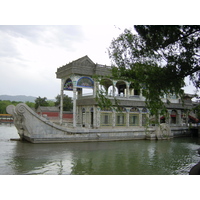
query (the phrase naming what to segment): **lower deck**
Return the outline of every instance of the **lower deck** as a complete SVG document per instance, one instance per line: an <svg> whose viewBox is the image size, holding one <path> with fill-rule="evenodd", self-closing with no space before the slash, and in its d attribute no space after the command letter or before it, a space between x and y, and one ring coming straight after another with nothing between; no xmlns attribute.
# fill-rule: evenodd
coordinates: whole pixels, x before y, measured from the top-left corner
<svg viewBox="0 0 200 200"><path fill-rule="evenodd" d="M141 107L137 106L125 106L121 107L121 111L117 111L111 108L102 110L96 105L87 106L81 105L83 106L77 106L73 121L73 127L81 127L98 129L101 128L129 128L133 129L139 127L153 126L157 123L155 117L150 115L149 110L144 106ZM179 127L185 126L189 126L190 121L190 117L189 112L184 110L181 108L175 108L173 109L168 109L168 113L167 116L159 115L159 122L168 124L174 127L181 126Z"/></svg>

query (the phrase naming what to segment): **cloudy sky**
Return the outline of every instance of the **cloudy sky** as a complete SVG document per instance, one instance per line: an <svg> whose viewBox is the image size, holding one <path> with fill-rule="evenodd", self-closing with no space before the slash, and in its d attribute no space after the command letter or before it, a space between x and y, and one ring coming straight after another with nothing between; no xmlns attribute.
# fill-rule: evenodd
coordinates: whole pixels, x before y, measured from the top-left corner
<svg viewBox="0 0 200 200"><path fill-rule="evenodd" d="M108 55L107 50L113 38L115 38L126 28L131 28L131 25L100 25L96 26L82 25L64 25L60 26L58 25L54 26L34 25L0 25L0 72L1 76L0 81L0 95L21 95L46 97L49 99L54 99L60 92L60 79L56 79L56 74L57 68L81 57L87 55L96 63L110 65L110 61ZM193 93L194 89L187 80L188 87L186 87L186 93ZM71 92L65 93L71 97Z"/></svg>
<svg viewBox="0 0 200 200"><path fill-rule="evenodd" d="M15 95L26 95L46 97L52 99L60 93L60 80L56 78L56 74L57 68L81 57L87 55L96 63L110 65L110 59L109 61L107 50L113 38L118 36L122 30L113 25L84 26L74 25L51 26L19 25L0 25L0 72L1 76L0 83L0 94Z"/></svg>

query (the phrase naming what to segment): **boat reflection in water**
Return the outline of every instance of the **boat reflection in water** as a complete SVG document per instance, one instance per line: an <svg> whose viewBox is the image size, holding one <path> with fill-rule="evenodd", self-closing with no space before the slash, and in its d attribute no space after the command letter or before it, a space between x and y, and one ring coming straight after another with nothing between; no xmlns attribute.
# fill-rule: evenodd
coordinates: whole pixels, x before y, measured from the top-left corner
<svg viewBox="0 0 200 200"><path fill-rule="evenodd" d="M12 156L7 164L11 166L13 174L77 174L88 174L111 175L113 174L118 175L122 174L133 175L156 175L179 174L188 174L190 169L199 161L198 154L196 150L199 146L200 140L197 144L197 138L177 138L172 140L154 141L140 140L128 141L106 142L74 143L52 144L32 144L25 142L16 142L12 152Z"/></svg>

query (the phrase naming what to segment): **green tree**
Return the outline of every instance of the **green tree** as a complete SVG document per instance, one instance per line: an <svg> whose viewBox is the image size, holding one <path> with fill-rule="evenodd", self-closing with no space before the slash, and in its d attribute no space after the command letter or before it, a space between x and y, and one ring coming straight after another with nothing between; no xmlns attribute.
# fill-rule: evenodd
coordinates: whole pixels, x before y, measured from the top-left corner
<svg viewBox="0 0 200 200"><path fill-rule="evenodd" d="M35 109L36 109L40 106L48 106L47 98L46 97L42 98L39 96L39 97L35 99Z"/></svg>
<svg viewBox="0 0 200 200"><path fill-rule="evenodd" d="M17 101L12 101L12 102L9 100L0 100L0 114L6 114L7 112L6 111L6 107L9 105L15 105L15 106L20 103L22 103Z"/></svg>
<svg viewBox="0 0 200 200"><path fill-rule="evenodd" d="M197 88L199 88L200 81L199 77L200 73L199 58L200 60L200 25L184 25L180 26L135 26L136 31L137 31L141 38L145 41L145 47L147 52L150 48L153 52L153 53L159 55L161 59L165 61L164 67L171 73L176 77L184 77L189 76L192 81Z"/></svg>
<svg viewBox="0 0 200 200"><path fill-rule="evenodd" d="M30 107L30 108L34 108L35 107L35 103L27 101L24 103Z"/></svg>
<svg viewBox="0 0 200 200"><path fill-rule="evenodd" d="M158 115L159 110L165 112L166 110L165 106L160 97L166 94L173 94L182 97L183 93L181 89L185 84L184 80L188 75L198 90L200 82L200 68L199 64L200 52L200 26L134 26L137 34L132 33L131 31L127 29L115 39L111 43L109 50L109 55L113 63L112 73L114 78L120 77L132 82L139 89L143 88L143 94L146 98L146 103L152 114Z"/></svg>
<svg viewBox="0 0 200 200"><path fill-rule="evenodd" d="M64 94L63 97L63 110L65 111L69 111L73 109L73 107L72 98L67 95ZM54 98L56 98L55 106L59 106L60 104L60 95L58 95Z"/></svg>
<svg viewBox="0 0 200 200"><path fill-rule="evenodd" d="M51 107L55 106L55 102L51 100L47 100L48 106Z"/></svg>
<svg viewBox="0 0 200 200"><path fill-rule="evenodd" d="M8 101L3 100L5 101L0 100L0 113L2 114L6 114L6 107L9 105L11 105L11 103L12 102Z"/></svg>
<svg viewBox="0 0 200 200"><path fill-rule="evenodd" d="M195 111L196 115L200 122L200 104L198 104L193 110Z"/></svg>

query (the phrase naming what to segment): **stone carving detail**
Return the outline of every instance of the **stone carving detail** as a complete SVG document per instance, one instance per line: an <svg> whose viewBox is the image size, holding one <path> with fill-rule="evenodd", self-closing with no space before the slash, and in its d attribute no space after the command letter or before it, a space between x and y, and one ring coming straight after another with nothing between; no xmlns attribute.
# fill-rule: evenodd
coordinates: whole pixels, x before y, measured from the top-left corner
<svg viewBox="0 0 200 200"><path fill-rule="evenodd" d="M23 121L22 116L25 111L25 108L21 108L23 107L23 104L21 103L16 106L20 107L20 108L19 112L14 105L11 105L7 106L6 110L8 114L11 114L14 118L14 122L16 129L17 127L18 133L19 135L22 140L24 133Z"/></svg>
<svg viewBox="0 0 200 200"><path fill-rule="evenodd" d="M165 123L161 123L163 124L160 124L157 128L155 132L156 134L156 138L159 139L169 139L173 137L173 134L172 133L169 125Z"/></svg>
<svg viewBox="0 0 200 200"><path fill-rule="evenodd" d="M26 105L22 103L21 103L16 106L16 110L17 114L22 115L25 113L26 109L25 107Z"/></svg>
<svg viewBox="0 0 200 200"><path fill-rule="evenodd" d="M7 105L6 112L9 114L14 115L15 107L14 105L9 105L8 107Z"/></svg>

